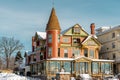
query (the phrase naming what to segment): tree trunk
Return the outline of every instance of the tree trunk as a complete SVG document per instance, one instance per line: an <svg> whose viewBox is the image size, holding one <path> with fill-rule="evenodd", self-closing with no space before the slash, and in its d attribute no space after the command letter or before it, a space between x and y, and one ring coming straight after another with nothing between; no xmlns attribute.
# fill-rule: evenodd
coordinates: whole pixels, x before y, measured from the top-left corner
<svg viewBox="0 0 120 80"><path fill-rule="evenodd" d="M7 56L6 61L6 69L10 68L9 67L9 58Z"/></svg>

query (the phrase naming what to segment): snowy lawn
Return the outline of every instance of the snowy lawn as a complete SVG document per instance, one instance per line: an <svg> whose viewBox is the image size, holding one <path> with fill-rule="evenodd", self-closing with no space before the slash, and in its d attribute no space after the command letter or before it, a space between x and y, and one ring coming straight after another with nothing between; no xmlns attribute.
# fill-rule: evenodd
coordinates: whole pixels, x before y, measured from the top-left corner
<svg viewBox="0 0 120 80"><path fill-rule="evenodd" d="M0 80L40 80L42 79L32 78L23 76L17 75L13 73L0 73Z"/></svg>

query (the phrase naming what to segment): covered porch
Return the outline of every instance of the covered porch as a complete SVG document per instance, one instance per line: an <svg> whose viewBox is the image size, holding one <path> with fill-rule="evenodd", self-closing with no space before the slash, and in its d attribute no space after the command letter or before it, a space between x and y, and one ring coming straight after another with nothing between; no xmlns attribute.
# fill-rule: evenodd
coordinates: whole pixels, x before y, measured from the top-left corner
<svg viewBox="0 0 120 80"><path fill-rule="evenodd" d="M98 59L93 59L85 57L80 57L78 58L77 58L73 61L74 67L72 71L72 75L76 77L81 74L88 74L92 76L93 77L98 78L102 78L104 76L113 75L113 64L114 60L110 60Z"/></svg>

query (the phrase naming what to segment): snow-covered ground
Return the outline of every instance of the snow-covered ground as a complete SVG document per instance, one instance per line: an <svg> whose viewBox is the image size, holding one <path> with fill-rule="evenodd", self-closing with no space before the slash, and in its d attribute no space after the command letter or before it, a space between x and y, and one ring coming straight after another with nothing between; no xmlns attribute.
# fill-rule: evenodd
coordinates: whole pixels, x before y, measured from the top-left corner
<svg viewBox="0 0 120 80"><path fill-rule="evenodd" d="M17 75L13 73L0 73L0 80L40 80L42 79L32 78L23 76Z"/></svg>

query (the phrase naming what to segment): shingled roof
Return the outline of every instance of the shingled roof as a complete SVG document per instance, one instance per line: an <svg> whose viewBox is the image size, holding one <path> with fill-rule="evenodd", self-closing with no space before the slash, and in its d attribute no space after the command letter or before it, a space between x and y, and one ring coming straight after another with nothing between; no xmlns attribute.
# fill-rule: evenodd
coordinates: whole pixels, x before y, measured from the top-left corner
<svg viewBox="0 0 120 80"><path fill-rule="evenodd" d="M51 15L50 15L48 23L46 27L46 30L61 30L58 19L56 15L55 10L56 9L52 8Z"/></svg>

